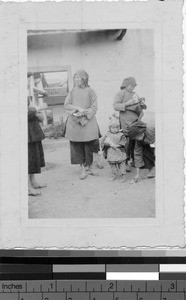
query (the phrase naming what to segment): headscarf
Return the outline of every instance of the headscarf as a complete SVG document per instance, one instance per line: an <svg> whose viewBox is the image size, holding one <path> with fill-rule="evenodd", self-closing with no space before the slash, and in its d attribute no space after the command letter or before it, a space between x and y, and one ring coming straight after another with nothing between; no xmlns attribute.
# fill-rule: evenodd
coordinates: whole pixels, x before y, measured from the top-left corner
<svg viewBox="0 0 186 300"><path fill-rule="evenodd" d="M31 77L32 75L33 77L33 73L31 72L27 72L27 78Z"/></svg>
<svg viewBox="0 0 186 300"><path fill-rule="evenodd" d="M86 87L90 86L88 84L89 77L88 73L84 70L80 70L76 71L76 73L74 75L74 76L77 75L82 78Z"/></svg>
<svg viewBox="0 0 186 300"><path fill-rule="evenodd" d="M119 120L118 118L112 116L109 120L109 125L108 123L109 131L112 126L116 126L120 127Z"/></svg>
<svg viewBox="0 0 186 300"><path fill-rule="evenodd" d="M125 78L122 83L120 88L123 89L128 86L130 85L134 87L137 85L135 78L131 77L127 77L129 78Z"/></svg>
<svg viewBox="0 0 186 300"><path fill-rule="evenodd" d="M146 125L145 123L141 121L137 121L137 122L131 124L128 128L129 129L128 134L131 139L134 139L142 134L146 132Z"/></svg>

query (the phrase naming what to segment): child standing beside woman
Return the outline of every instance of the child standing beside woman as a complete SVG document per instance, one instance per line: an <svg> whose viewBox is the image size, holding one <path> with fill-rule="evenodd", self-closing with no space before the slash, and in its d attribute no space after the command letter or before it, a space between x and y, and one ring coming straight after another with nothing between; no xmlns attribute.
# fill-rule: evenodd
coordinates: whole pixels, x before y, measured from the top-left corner
<svg viewBox="0 0 186 300"><path fill-rule="evenodd" d="M126 142L126 138L122 132L120 131L120 127L119 120L115 117L111 117L109 122L108 131L103 138L101 142L101 144L104 154L105 152L105 157L109 163L111 170L112 176L110 179L111 181L116 180L117 176L121 176L121 182L125 182L126 180L126 170L125 166L126 160L126 153L125 148Z"/></svg>

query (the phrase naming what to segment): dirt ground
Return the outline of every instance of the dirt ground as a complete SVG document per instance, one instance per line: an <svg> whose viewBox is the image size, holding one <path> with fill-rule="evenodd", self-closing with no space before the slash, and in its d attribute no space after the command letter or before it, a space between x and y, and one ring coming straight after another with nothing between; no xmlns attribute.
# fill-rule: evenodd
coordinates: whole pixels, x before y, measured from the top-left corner
<svg viewBox="0 0 186 300"><path fill-rule="evenodd" d="M48 218L151 218L155 217L155 179L144 179L147 171L143 169L142 174L144 178L137 183L131 185L130 182L134 175L134 167L131 173L127 173L127 182L121 183L118 179L112 182L109 181L110 175L110 169L107 163L103 158L104 168L99 170L96 166L95 169L99 174L99 176L89 176L84 180L79 179L80 166L70 164L70 156L69 143L65 139L57 140L51 140L45 139L43 143L45 155L46 166L41 173L36 176L37 182L47 183L47 187L42 189L42 196L38 197L29 197L29 218L33 219Z"/></svg>

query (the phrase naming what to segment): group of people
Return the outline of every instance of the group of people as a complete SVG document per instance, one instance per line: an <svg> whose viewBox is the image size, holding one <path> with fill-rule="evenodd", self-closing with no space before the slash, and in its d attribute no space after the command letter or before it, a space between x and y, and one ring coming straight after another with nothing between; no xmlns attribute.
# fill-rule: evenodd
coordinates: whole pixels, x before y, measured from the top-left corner
<svg viewBox="0 0 186 300"><path fill-rule="evenodd" d="M152 145L155 141L155 128L154 124L147 124L141 121L143 114L143 110L147 108L144 98L140 98L135 92L136 80L132 77L125 78L122 83L119 92L115 95L113 106L114 112L108 121L108 131L102 138L96 117L96 113L98 108L97 101L97 97L95 92L89 85L89 74L84 70L79 70L74 75L74 86L67 96L64 105L65 110L68 115L66 123L66 131L65 136L70 142L70 150L71 164L77 164L81 166L80 175L80 179L83 180L89 175L96 175L93 166L93 158L96 157L98 167L102 168L99 158L100 147L110 166L111 172L111 176L110 180L114 180L119 176L122 182L126 181L126 173L131 171L131 164L135 167L136 173L133 182L137 182L140 177L140 169L143 168L149 169L148 178L154 177L155 155ZM41 156L37 163L41 168L44 164L43 150L41 149L36 154ZM31 195L38 194L34 190L40 186L36 183L31 185ZM39 123L40 119L39 112L35 111L34 115L35 121ZM28 123L29 125L31 112L29 107L28 112ZM32 170L33 175L41 171ZM40 146L43 138L42 134L39 142Z"/></svg>
<svg viewBox="0 0 186 300"><path fill-rule="evenodd" d="M108 131L101 140L101 148L111 167L111 180L115 180L118 174L121 176L121 181L126 181L126 171L130 171L130 167L129 163L132 160L133 165L136 169L135 182L139 181L139 168L147 168L149 171L148 178L154 177L154 170L155 160L154 149L150 145L155 143L155 129L154 124L148 125L141 121L143 114L143 110L147 108L144 98L140 98L134 91L136 84L135 78L130 77L123 80L120 91L115 95L113 106L115 112L109 121L108 127ZM80 70L74 74L74 87L67 97L64 106L68 116L66 127L66 137L70 142L71 164L78 164L81 166L80 179L85 179L88 174L95 175L92 168L93 158L93 153L99 153L99 146L100 130L95 116L97 111L97 98L95 92L88 84L89 77L86 71ZM117 110L119 113L119 118L116 114Z"/></svg>

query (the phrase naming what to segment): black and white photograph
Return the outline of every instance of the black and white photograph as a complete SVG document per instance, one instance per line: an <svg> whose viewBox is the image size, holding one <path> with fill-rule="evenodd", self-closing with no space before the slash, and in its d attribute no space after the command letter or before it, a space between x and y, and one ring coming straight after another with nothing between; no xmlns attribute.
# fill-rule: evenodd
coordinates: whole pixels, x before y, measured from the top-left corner
<svg viewBox="0 0 186 300"><path fill-rule="evenodd" d="M155 122L154 99L154 33L152 29L126 29L111 30L52 31L28 31L28 71L27 75L28 85L28 176L29 218L154 218L156 213L155 208Z"/></svg>
<svg viewBox="0 0 186 300"><path fill-rule="evenodd" d="M185 245L184 230L184 178L183 97L183 58L182 1L169 0L165 1L150 1L89 2L80 1L33 3L3 3L0 8L1 66L0 82L1 82L0 124L1 136L0 151L2 248L45 249L134 249L140 247L181 247Z"/></svg>

